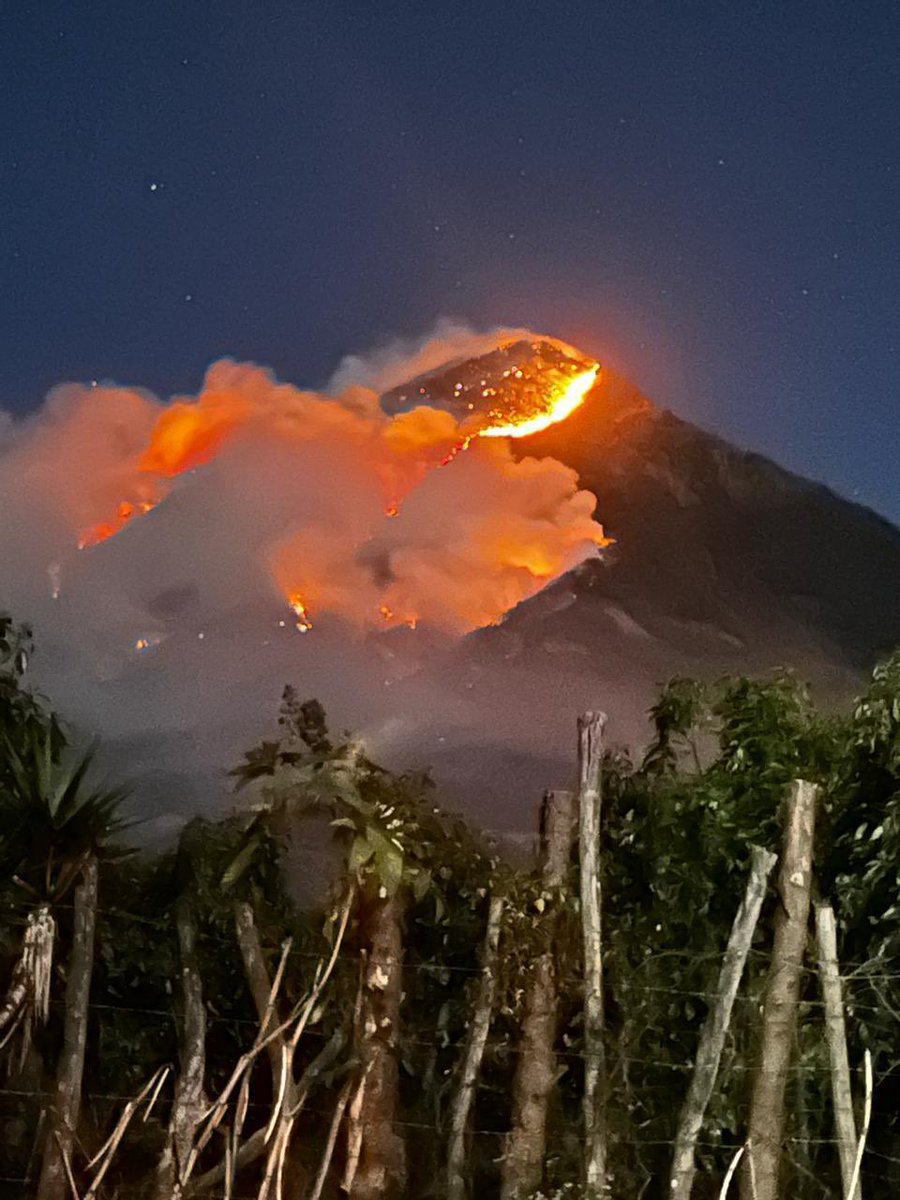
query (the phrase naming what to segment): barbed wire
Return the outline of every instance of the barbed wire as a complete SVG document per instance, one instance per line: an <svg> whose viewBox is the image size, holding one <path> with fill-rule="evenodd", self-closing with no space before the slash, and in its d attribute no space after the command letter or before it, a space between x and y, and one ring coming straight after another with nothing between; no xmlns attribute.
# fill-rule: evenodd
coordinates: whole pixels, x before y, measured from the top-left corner
<svg viewBox="0 0 900 1200"><path fill-rule="evenodd" d="M483 974L483 967L476 965L445 964L440 962L404 961L366 957L367 964L392 967L398 965L405 971L411 970L438 975L446 973L476 976ZM621 981L622 991L682 996L702 1000L715 1000L718 996L717 991L679 988L636 983L628 977ZM848 984L882 983L900 981L900 972L865 972L861 970L868 962L858 964L846 963L847 967L857 966L851 973L839 972L837 978ZM158 927L164 923L161 919L143 917L125 911L99 908L97 913L142 921ZM327 952L291 948L291 957L318 962ZM848 1000L846 1007L862 1011L885 1012L887 1007ZM740 1002L760 1004L764 996L740 993L734 998ZM340 952L337 960L358 965L359 955ZM689 951L665 951L665 956L676 955L696 960L698 956ZM807 1006L824 1007L824 1000L801 998L800 1003ZM817 967L800 966L799 971L817 977L820 973ZM217 941L214 935L201 932L200 936L206 940ZM710 952L704 958L721 959L720 952ZM34 903L21 906L37 909L44 906ZM644 964L639 964L632 970L639 971ZM51 906L72 909L71 905ZM16 957L15 951L8 956Z"/></svg>
<svg viewBox="0 0 900 1200"><path fill-rule="evenodd" d="M122 1005L91 1001L87 1006L91 1010L125 1013L141 1016L157 1016L176 1025L178 1018L175 1009L160 1009L140 1006ZM668 1070L688 1072L694 1070L694 1063L627 1055L614 1055L613 1060L617 1067L625 1065L651 1066ZM465 1038L435 1037L429 1038L402 1034L400 1039L403 1045L448 1051L461 1051ZM259 1029L259 1020L207 1012L207 1021L212 1024L238 1025ZM489 1039L485 1048L515 1056L527 1053L522 1047L506 1040ZM828 1074L830 1070L827 1064L791 1064L786 1068L787 1072ZM557 1058L576 1060L594 1059L591 1055L565 1047L553 1050ZM757 1070L761 1064L754 1061L749 1063L735 1063L728 1065L727 1070L746 1072ZM324 1030L307 1027L303 1036L328 1040L332 1035ZM54 1007L64 1008L66 1001L59 999L52 1002ZM850 1067L851 1073L863 1074L863 1066Z"/></svg>
<svg viewBox="0 0 900 1200"><path fill-rule="evenodd" d="M661 1138L641 1138L613 1135L612 1140L615 1144L634 1146L675 1146L675 1137ZM394 1127L443 1133L445 1126L435 1121L426 1121L398 1118L391 1122ZM54 1092L37 1089L15 1089L0 1087L0 1095L9 1095L21 1099L45 1099L54 1097ZM82 1100L124 1101L129 1102L134 1100L134 1094L85 1092ZM809 1145L841 1145L838 1138L808 1138L791 1136L784 1139L785 1143ZM702 1149L723 1150L740 1142L723 1137L718 1139L699 1140L694 1144ZM476 1136L505 1138L509 1135L510 1129L483 1128L473 1127L467 1131ZM334 1109L329 1107L304 1104L302 1112L318 1116L332 1116ZM247 1108L261 1110L271 1113L272 1107L270 1103L250 1101L245 1103ZM900 1159L885 1155L867 1147L867 1152L891 1162L900 1163ZM583 1135L571 1133L572 1139L580 1143L584 1140ZM362 1121L362 1128L377 1123Z"/></svg>
<svg viewBox="0 0 900 1200"><path fill-rule="evenodd" d="M675 1137L626 1137L613 1135L611 1142L612 1146L626 1146L631 1148L674 1149L676 1142ZM446 1132L444 1125L437 1121L427 1121L398 1118L392 1122L392 1127L402 1130L434 1133L442 1135ZM739 1140L726 1136L718 1138L699 1139L694 1143L697 1150L730 1153L741 1144ZM810 1147L837 1147L841 1145L840 1139L832 1137L810 1137L790 1136L784 1138L783 1145ZM0 1087L0 1094L18 1098L43 1099L52 1097L55 1093L37 1089L17 1089ZM506 1139L511 1131L507 1128L500 1129L475 1127L468 1130L469 1135L476 1138ZM84 1096L85 1101L98 1100L128 1102L134 1099L133 1094L87 1092ZM900 1166L900 1159L866 1144L864 1151L867 1157ZM116 1189L116 1195L143 1195L143 1187L140 1183L119 1184ZM32 1176L0 1176L0 1183L23 1185L33 1184L37 1181ZM306 1104L303 1111L314 1116L333 1117L333 1108ZM896 1183L896 1177L885 1175L866 1166L864 1179ZM251 1101L245 1105L249 1109L271 1112L271 1104ZM258 1200L258 1195L231 1193L231 1200ZM582 1146L585 1141L584 1135L578 1134L569 1139ZM831 1109L807 1110L810 1115L823 1115ZM219 1195L215 1190L205 1193L212 1198ZM374 1123L362 1121L362 1128ZM795 1168L800 1165L788 1156Z"/></svg>

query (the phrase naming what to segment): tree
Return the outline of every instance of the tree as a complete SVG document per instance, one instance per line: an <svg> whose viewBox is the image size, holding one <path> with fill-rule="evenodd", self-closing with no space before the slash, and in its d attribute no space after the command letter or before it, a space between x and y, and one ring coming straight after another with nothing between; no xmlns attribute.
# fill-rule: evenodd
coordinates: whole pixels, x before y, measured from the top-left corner
<svg viewBox="0 0 900 1200"><path fill-rule="evenodd" d="M68 1188L65 1163L70 1160L78 1125L88 1025L88 1009L93 971L100 857L110 852L110 840L122 827L117 813L126 793L122 789L91 785L88 776L94 761L92 752L56 754L52 728L32 725L22 747L6 737L3 744L8 774L3 816L8 833L7 852L22 855L15 873L39 901L39 912L46 913L72 891L73 933L65 991L63 1043L58 1065L38 1195L41 1200L62 1200ZM52 953L52 941L43 949L48 961Z"/></svg>
<svg viewBox="0 0 900 1200"><path fill-rule="evenodd" d="M536 1192L542 1184L546 1149L548 1111L551 1092L557 1081L556 1041L558 1032L559 967L556 943L560 926L560 910L570 898L566 890L575 828L574 793L566 791L553 791L545 793L541 818L541 877L537 908L539 920L537 941L523 997L522 1030L513 1088L513 1120L503 1164L502 1200L516 1200Z"/></svg>
<svg viewBox="0 0 900 1200"><path fill-rule="evenodd" d="M72 944L65 989L63 1043L57 1067L49 1130L45 1140L39 1194L40 1200L61 1200L68 1188L64 1163L71 1157L80 1109L94 953L100 858L113 852L111 841L122 828L119 812L126 790L91 783L95 752L74 750L62 725L45 704L22 685L31 652L30 632L0 615L0 854L13 880L31 898L22 951L0 1020L23 1031L23 1057L27 1050L35 1021L47 1016L56 926L52 909L72 893Z"/></svg>

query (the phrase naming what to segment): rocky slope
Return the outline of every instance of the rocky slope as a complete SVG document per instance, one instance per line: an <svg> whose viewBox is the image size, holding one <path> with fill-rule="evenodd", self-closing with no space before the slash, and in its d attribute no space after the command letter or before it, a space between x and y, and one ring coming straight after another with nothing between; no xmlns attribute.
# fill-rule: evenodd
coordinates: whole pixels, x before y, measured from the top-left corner
<svg viewBox="0 0 900 1200"><path fill-rule="evenodd" d="M551 455L570 465L598 499L598 515L616 544L513 611L499 626L475 633L426 672L456 696L455 719L449 706L422 721L420 737L439 776L469 805L479 792L497 827L521 826L523 802L529 812L541 787L564 785L571 769L574 717L581 707L604 707L610 714L610 737L634 744L645 736L645 713L659 683L679 672L712 679L725 674L792 669L826 701L845 699L878 658L900 642L900 531L879 516L755 454L744 452L651 404L625 381L606 371L581 408L564 422L516 444L518 454Z"/></svg>

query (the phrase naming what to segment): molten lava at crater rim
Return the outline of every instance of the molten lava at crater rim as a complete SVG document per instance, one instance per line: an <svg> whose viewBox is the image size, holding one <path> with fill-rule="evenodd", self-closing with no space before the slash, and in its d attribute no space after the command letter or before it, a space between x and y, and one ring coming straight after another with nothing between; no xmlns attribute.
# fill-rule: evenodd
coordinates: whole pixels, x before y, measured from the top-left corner
<svg viewBox="0 0 900 1200"><path fill-rule="evenodd" d="M449 363L381 396L353 387L336 396L299 391L254 366L226 361L212 365L198 397L176 400L160 409L143 446L121 467L131 486L113 512L83 530L77 540L79 550L99 546L164 502L175 478L210 463L247 433L275 436L302 451L318 441L327 449L340 440L361 450L361 468L372 473L380 491L379 514L396 532L370 527L366 544L384 543L384 567L377 585L356 555L346 581L329 577L341 571L341 555L324 546L313 521L270 557L273 574L301 635L313 631L315 612L351 610L357 623L414 629L420 619L433 620L427 600L442 586L438 576L450 557L458 577L485 578L476 601L469 594L448 606L443 596L440 624L462 631L499 620L506 611L609 541L593 518L594 498L556 477L536 500L506 502L502 488L523 490L525 470L502 445L503 440L529 437L565 420L582 405L599 378L601 365L561 342L544 337L505 341L485 355ZM481 456L490 487L501 497L498 512L485 517L476 504L468 514L463 496L455 496L446 520L457 524L431 549L419 523L410 534L403 528L408 505L420 499L436 468L449 467L480 438L497 442L496 452ZM141 636L134 647L142 653L157 641ZM357 611L357 594L366 594L365 615ZM54 574L54 599L60 583ZM493 561L495 578L487 579Z"/></svg>

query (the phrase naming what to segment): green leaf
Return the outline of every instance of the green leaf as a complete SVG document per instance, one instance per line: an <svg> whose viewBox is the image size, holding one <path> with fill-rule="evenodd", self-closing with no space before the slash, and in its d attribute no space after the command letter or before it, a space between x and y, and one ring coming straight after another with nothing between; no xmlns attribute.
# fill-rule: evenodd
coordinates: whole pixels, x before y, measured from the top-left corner
<svg viewBox="0 0 900 1200"><path fill-rule="evenodd" d="M432 883L432 875L430 871L425 868L419 868L416 872L413 881L413 892L416 902L421 901L427 893Z"/></svg>
<svg viewBox="0 0 900 1200"><path fill-rule="evenodd" d="M402 881L404 865L404 854L396 847L392 841L374 828L369 830L368 836L373 845L375 853L373 867L378 878L389 894L393 894L397 889Z"/></svg>
<svg viewBox="0 0 900 1200"><path fill-rule="evenodd" d="M368 831L357 836L352 844L348 858L348 868L351 873L356 873L373 858L376 848L371 840Z"/></svg>
<svg viewBox="0 0 900 1200"><path fill-rule="evenodd" d="M261 844L262 839L260 834L256 834L249 839L232 861L223 874L221 880L221 886L227 890L234 886L250 867Z"/></svg>

